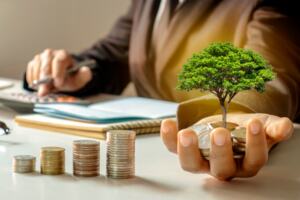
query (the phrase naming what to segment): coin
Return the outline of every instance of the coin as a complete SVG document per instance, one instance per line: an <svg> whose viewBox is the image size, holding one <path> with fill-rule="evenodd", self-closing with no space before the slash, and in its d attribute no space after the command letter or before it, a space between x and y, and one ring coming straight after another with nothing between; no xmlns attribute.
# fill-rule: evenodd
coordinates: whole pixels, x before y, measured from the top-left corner
<svg viewBox="0 0 300 200"><path fill-rule="evenodd" d="M41 173L47 175L56 175L63 174L65 171L65 149L60 147L42 147L41 150L40 159L41 164L40 169L41 169Z"/></svg>
<svg viewBox="0 0 300 200"><path fill-rule="evenodd" d="M246 148L245 149L245 144L234 143L236 144L233 145L233 148L234 152L239 153L244 153Z"/></svg>
<svg viewBox="0 0 300 200"><path fill-rule="evenodd" d="M29 173L35 171L35 167L36 159L34 156L28 155L18 155L13 157L13 171L16 173Z"/></svg>
<svg viewBox="0 0 300 200"><path fill-rule="evenodd" d="M47 153L48 155L51 154L60 154L64 153L65 149L60 147L49 146L47 147L42 147L41 150L43 153Z"/></svg>
<svg viewBox="0 0 300 200"><path fill-rule="evenodd" d="M226 128L231 131L235 129L237 126L238 128L238 124L231 122L227 122L226 124ZM212 122L208 124L214 128L223 127L223 122L221 121L215 121L217 122Z"/></svg>
<svg viewBox="0 0 300 200"><path fill-rule="evenodd" d="M106 171L109 178L119 179L123 179L130 178L134 177L135 171L135 142L136 132L132 131L122 130L107 131L107 138L106 142L107 146L107 160Z"/></svg>
<svg viewBox="0 0 300 200"><path fill-rule="evenodd" d="M242 143L246 143L246 128L244 127L238 127L232 131L231 134L232 138L236 140L237 142Z"/></svg>
<svg viewBox="0 0 300 200"><path fill-rule="evenodd" d="M98 176L99 174L99 162L100 158L99 156L100 148L100 144L98 141L92 140L77 140L73 141L73 174L76 176L89 177Z"/></svg>
<svg viewBox="0 0 300 200"><path fill-rule="evenodd" d="M199 140L199 149L201 150L201 154L205 157L209 157L211 144L210 139L210 134L208 133L211 133L207 131L205 132L204 132L200 135L198 136Z"/></svg>
<svg viewBox="0 0 300 200"><path fill-rule="evenodd" d="M203 157L207 160L209 160L210 156L210 150L211 146L210 135L211 131L218 125L221 125L221 123L207 123L205 124L197 124L191 127L196 133L198 140L199 149ZM235 159L239 159L243 158L245 150L246 134L246 128L242 127L237 127L237 124L233 123L227 123L228 128L233 130L231 131L232 145L234 156Z"/></svg>

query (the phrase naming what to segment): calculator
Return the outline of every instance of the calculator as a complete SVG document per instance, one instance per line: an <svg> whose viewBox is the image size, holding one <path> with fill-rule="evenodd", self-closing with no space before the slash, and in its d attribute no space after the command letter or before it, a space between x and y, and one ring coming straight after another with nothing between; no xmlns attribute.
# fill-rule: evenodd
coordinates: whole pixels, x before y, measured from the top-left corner
<svg viewBox="0 0 300 200"><path fill-rule="evenodd" d="M42 104L60 103L75 104L85 104L83 105L89 104L89 102L85 100L72 96L64 94L56 93L58 94L51 94L41 97L38 96L36 92L0 92L0 103L1 103L15 110L23 112L32 112L35 104L37 103Z"/></svg>

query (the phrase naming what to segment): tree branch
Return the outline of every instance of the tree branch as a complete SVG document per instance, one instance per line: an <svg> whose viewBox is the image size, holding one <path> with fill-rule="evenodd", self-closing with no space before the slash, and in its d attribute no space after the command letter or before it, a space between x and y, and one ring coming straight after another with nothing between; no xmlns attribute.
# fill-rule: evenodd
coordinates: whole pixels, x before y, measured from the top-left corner
<svg viewBox="0 0 300 200"><path fill-rule="evenodd" d="M211 93L217 96L217 92L214 90L210 90Z"/></svg>
<svg viewBox="0 0 300 200"><path fill-rule="evenodd" d="M220 98L224 99L222 100L225 101L228 95L228 94L227 90L226 93Z"/></svg>
<svg viewBox="0 0 300 200"><path fill-rule="evenodd" d="M237 92L233 93L229 95L229 99L227 103L229 104L233 98L234 98L237 93L235 93Z"/></svg>

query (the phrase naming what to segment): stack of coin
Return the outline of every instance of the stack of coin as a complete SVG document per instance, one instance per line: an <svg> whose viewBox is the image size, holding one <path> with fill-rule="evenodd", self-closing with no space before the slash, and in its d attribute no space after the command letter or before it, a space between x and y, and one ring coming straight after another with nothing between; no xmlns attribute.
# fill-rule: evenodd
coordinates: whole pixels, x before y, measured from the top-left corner
<svg viewBox="0 0 300 200"><path fill-rule="evenodd" d="M106 139L107 147L107 176L111 178L120 179L124 179L133 177L135 173L135 141L136 135L135 131L118 130L115 130L107 132L107 141Z"/></svg>
<svg viewBox="0 0 300 200"><path fill-rule="evenodd" d="M231 135L233 143L233 148L234 152L243 154L245 152L246 136L246 128L244 127L239 127L237 128L231 132Z"/></svg>
<svg viewBox="0 0 300 200"><path fill-rule="evenodd" d="M73 142L73 174L76 176L90 177L99 175L99 151L100 143L96 141L90 140L77 140Z"/></svg>
<svg viewBox="0 0 300 200"><path fill-rule="evenodd" d="M198 124L191 127L196 133L198 137L198 140L199 148L203 157L208 160L209 160L210 156L210 148L211 144L210 137L210 133L215 127L215 126L209 123L207 124ZM230 126L232 142L234 155L234 158L237 159L243 158L245 150L246 136L246 130L244 127L240 127L232 128L236 125L232 124Z"/></svg>
<svg viewBox="0 0 300 200"><path fill-rule="evenodd" d="M41 159L41 173L47 175L55 175L64 174L65 170L65 149L60 147L43 147L41 150L40 161Z"/></svg>
<svg viewBox="0 0 300 200"><path fill-rule="evenodd" d="M203 134L202 134L198 136L199 142L199 148L201 151L202 156L206 159L209 160L210 154L210 149L211 145L210 140L210 135L209 133L205 133Z"/></svg>
<svg viewBox="0 0 300 200"><path fill-rule="evenodd" d="M203 157L208 160L209 158L211 144L210 141L210 132L214 129L212 128L214 127L209 124L197 124L191 127L196 133L198 137L198 142L199 148Z"/></svg>
<svg viewBox="0 0 300 200"><path fill-rule="evenodd" d="M33 172L35 171L35 167L36 159L34 156L28 155L18 155L13 157L13 171L16 173L28 173Z"/></svg>

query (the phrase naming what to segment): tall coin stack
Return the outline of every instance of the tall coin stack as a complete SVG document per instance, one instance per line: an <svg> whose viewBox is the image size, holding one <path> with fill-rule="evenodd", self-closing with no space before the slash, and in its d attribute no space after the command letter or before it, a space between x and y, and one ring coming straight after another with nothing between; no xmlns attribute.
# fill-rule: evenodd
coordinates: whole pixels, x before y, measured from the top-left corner
<svg viewBox="0 0 300 200"><path fill-rule="evenodd" d="M41 153L40 157L41 161L41 173L47 175L55 175L64 174L65 170L65 149L60 147L45 147L41 148Z"/></svg>
<svg viewBox="0 0 300 200"><path fill-rule="evenodd" d="M28 155L18 155L13 157L13 171L16 173L29 173L35 171L35 167L36 159L34 156Z"/></svg>
<svg viewBox="0 0 300 200"><path fill-rule="evenodd" d="M88 177L97 176L99 175L99 157L100 143L96 141L90 140L77 140L73 142L73 174L76 176Z"/></svg>
<svg viewBox="0 0 300 200"><path fill-rule="evenodd" d="M106 167L107 171L107 175L109 178L122 179L130 178L134 176L135 172L135 141L136 135L135 131L117 130L107 131L107 138L106 142L107 146L107 165Z"/></svg>

